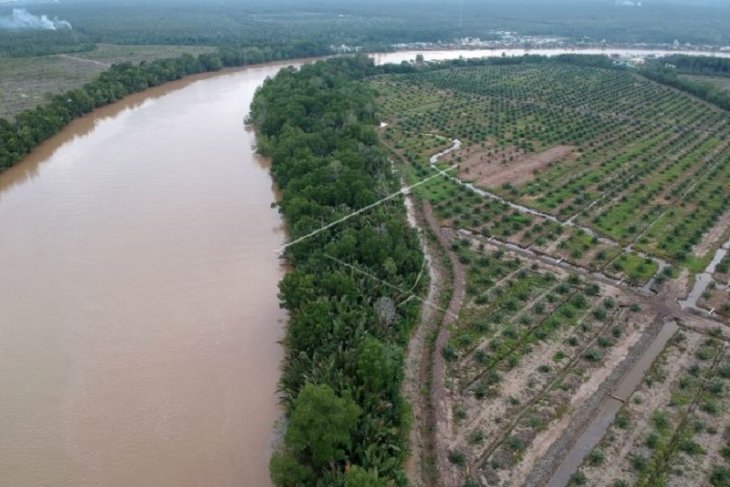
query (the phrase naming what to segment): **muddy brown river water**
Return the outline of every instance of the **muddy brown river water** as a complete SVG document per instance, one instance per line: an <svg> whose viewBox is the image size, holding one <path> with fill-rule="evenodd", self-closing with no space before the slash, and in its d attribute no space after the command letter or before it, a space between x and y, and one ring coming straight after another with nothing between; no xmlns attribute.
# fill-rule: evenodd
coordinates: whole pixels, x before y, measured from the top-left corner
<svg viewBox="0 0 730 487"><path fill-rule="evenodd" d="M0 485L11 487L120 487L269 486L267 466L274 422L279 414L275 392L282 352L277 342L283 335L285 315L278 307L277 284L284 272L275 252L286 240L281 218L270 206L275 196L266 162L254 154L254 136L242 123L256 88L285 64L274 64L191 78L135 95L77 121L43 145L18 166L0 175ZM501 54L497 51L426 52L426 59ZM414 52L378 56L378 63L414 58Z"/></svg>
<svg viewBox="0 0 730 487"><path fill-rule="evenodd" d="M268 484L267 466L272 426L278 413L275 391L282 351L277 342L282 336L285 316L278 307L277 284L283 272L275 252L285 239L281 218L270 205L275 198L267 164L253 153L254 134L241 123L257 86L281 67L272 65L178 82L134 96L77 121L18 166L0 176L0 468L0 485L11 487L50 486L256 486Z"/></svg>

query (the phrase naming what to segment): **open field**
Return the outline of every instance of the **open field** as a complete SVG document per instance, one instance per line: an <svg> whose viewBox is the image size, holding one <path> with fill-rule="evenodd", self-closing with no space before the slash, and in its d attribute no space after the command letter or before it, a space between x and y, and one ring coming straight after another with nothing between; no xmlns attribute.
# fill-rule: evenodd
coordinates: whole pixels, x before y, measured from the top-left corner
<svg viewBox="0 0 730 487"><path fill-rule="evenodd" d="M434 351L432 401L434 460L439 478L418 485L544 485L576 447L580 435L630 374L642 383L618 416L633 415L638 424L620 438L613 425L573 478L578 485L708 485L723 467L723 425L730 417L726 392L728 316L716 310L729 298L723 284L726 268L721 262L708 289L692 309L681 309L677 301L688 294L693 274L702 271L727 239L725 224L729 208L730 160L727 144L730 128L726 114L697 100L625 72L553 64L545 66L492 66L423 71L415 74L380 76L368 82L378 92L382 123L379 133L408 184L439 173L443 176L413 189L412 196L435 221L433 230L452 264L451 283L436 284L454 290L448 310L458 317L445 316ZM637 363L663 350L658 333L671 320L681 329L642 381ZM658 408L667 415L654 452L643 445ZM644 455L645 470L638 471L630 464L635 455ZM692 436L685 423L693 417ZM609 476L599 466L612 465ZM702 314L715 307L712 319ZM688 391L675 391L680 381Z"/></svg>
<svg viewBox="0 0 730 487"><path fill-rule="evenodd" d="M135 63L157 59L176 57L186 53L194 55L213 51L213 48L201 46L137 46L99 45L95 50L76 54L17 58L0 58L0 118L10 118L21 111L32 108L42 103L48 95L53 95L77 88L89 81L112 64L126 62Z"/></svg>

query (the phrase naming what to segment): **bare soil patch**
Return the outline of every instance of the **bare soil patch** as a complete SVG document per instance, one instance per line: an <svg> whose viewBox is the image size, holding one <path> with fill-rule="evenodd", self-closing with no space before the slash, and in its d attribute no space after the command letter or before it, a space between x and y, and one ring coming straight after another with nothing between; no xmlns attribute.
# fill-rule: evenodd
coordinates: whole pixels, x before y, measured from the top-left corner
<svg viewBox="0 0 730 487"><path fill-rule="evenodd" d="M707 290L705 294L698 300L698 305L702 308L709 310L713 310L714 316L720 316L726 319L730 317L730 310L728 310L726 305L730 302L730 290L715 287Z"/></svg>
<svg viewBox="0 0 730 487"><path fill-rule="evenodd" d="M469 148L462 153L456 153L455 158L461 157L462 161L459 167L459 175L461 179L474 181L478 185L486 187L495 187L508 183L516 185L529 181L538 172L550 164L574 156L575 147L567 145L559 145L538 153L519 155L510 161L506 161L500 157L495 157L490 149L476 150Z"/></svg>

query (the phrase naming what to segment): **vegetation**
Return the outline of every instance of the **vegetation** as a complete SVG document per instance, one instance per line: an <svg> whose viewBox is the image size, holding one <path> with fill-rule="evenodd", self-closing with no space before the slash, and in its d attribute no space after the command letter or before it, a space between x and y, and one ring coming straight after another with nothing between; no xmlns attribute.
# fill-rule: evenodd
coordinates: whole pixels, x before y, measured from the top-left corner
<svg viewBox="0 0 730 487"><path fill-rule="evenodd" d="M56 16L70 22L74 29L69 30L0 34L0 53L19 55L78 51L88 49L95 43L260 46L303 41L338 45L342 44L387 47L396 42L426 42L447 41L468 36L489 39L496 37L495 31L511 31L526 35L563 37L573 42L599 44L604 40L613 43L671 43L676 40L698 44L728 45L730 40L726 27L730 14L726 1L713 5L684 5L677 3L648 4L640 8L627 7L601 0L543 2L539 0L505 1L490 2L488 10L477 0L456 1L416 0L353 2L322 0L312 5L288 0L233 2L197 2L190 0L129 1L122 5L111 0L66 0L57 4L49 3L28 6L32 13ZM9 13L11 6L2 6L0 16Z"/></svg>
<svg viewBox="0 0 730 487"><path fill-rule="evenodd" d="M442 158L444 165L460 164L458 177L505 199L537 210L545 215L516 210L492 198L467 206L463 201L446 201L436 192L437 210L459 228L529 246L579 265L639 284L647 282L660 268L656 256L700 271L710 260L714 247L694 256L694 248L730 207L730 198L724 189L730 184L730 161L726 147L730 129L726 114L626 70L615 68L606 57L559 56L553 59L527 56L523 58L452 62L399 75L379 78L371 83L380 93L383 118L390 123L382 137L414 167L414 180L425 176L430 169L427 161L435 142L447 147L452 139L460 139L463 148ZM620 250L630 244L645 255ZM565 226L567 220L580 226Z"/></svg>
<svg viewBox="0 0 730 487"><path fill-rule="evenodd" d="M288 248L286 254L294 269L280 283L282 304L291 315L286 338L286 361L279 389L290 421L283 446L271 461L272 477L278 485L298 485L302 482L324 485L350 485L353 465L359 466L358 473L405 484L401 466L404 459L408 411L399 392L404 346L419 307L408 295L394 289L413 289L423 261L416 235L407 227L403 200L394 200ZM272 158L272 173L282 192L280 208L290 230L292 241L353 211L374 202L398 189L398 182L376 137L373 92L355 80L376 70L366 57L334 59L305 66L300 71L285 69L261 87L252 104L251 120L258 128L259 150ZM333 421L322 410L335 411ZM360 271L342 265L343 261Z"/></svg>
<svg viewBox="0 0 730 487"><path fill-rule="evenodd" d="M133 93L196 73L219 70L224 67L237 66L290 57L301 57L318 53L300 49L296 46L292 46L286 50L262 49L240 49L226 48L216 52L200 54L196 57L188 54L172 59L164 59L136 65L129 63L116 64L80 89L75 89L63 94L53 96L48 103L31 110L18 114L12 122L0 118L0 171L12 166L41 142L55 134L72 120L88 113L95 108L114 102L129 94Z"/></svg>
<svg viewBox="0 0 730 487"><path fill-rule="evenodd" d="M708 102L730 111L730 93L711 83L698 81L679 76L675 69L667 67L651 67L641 70L642 75L652 80L689 93Z"/></svg>
<svg viewBox="0 0 730 487"><path fill-rule="evenodd" d="M34 108L46 102L49 96L60 94L80 88L85 84L92 81L112 64L150 62L158 59L175 58L188 54L195 56L216 51L214 47L200 46L182 46L162 45L132 46L98 45L94 50L71 56L51 55L33 57L9 58L0 60L0 68L3 74L0 78L0 118L10 119L20 112Z"/></svg>
<svg viewBox="0 0 730 487"><path fill-rule="evenodd" d="M609 466L611 475L619 475L624 485L651 486L673 485L679 482L702 485L723 481L721 464L726 464L723 447L727 437L719 433L725 426L729 396L726 392L727 380L718 372L729 363L721 341L693 333L679 332L653 364L643 383L617 415L616 420L601 442L600 447L604 463L596 464L591 453L587 458L581 470L586 474L590 484L604 481L607 472L605 466ZM632 417L632 428L627 428L626 422L618 419Z"/></svg>
<svg viewBox="0 0 730 487"><path fill-rule="evenodd" d="M399 73L371 76L367 83L377 91L381 138L409 182L415 183L440 173L415 189L412 195L428 202L466 276L464 299L457 320L449 326L449 341L439 352L445 361L446 401L455 418L447 438L451 472L469 483L468 473L491 484L524 485L526 472L539 464L535 438L560 437L565 419L597 384L595 377L609 377L656 316L653 303L621 293L620 286L642 286L654 276L672 277L680 264L697 270L715 251L716 241L695 257L694 249L730 206L725 189L730 181L726 134L730 127L724 111L616 66L608 58L564 56L553 58L529 56L515 59L462 60L416 67ZM712 449L693 435L665 408L653 416L617 415L618 436L649 424L656 428L637 439L642 447L625 458L628 471L637 478L662 478L666 457L700 458ZM588 455L586 467L571 480L575 484L595 485L593 472L613 465L615 451L602 445ZM709 384L706 393L697 379L692 389L699 413L721 418L724 403L709 392L723 387ZM705 361L715 363L717 341L702 350ZM634 395L630 407L644 411L649 396ZM617 286L593 280L595 271L616 278Z"/></svg>

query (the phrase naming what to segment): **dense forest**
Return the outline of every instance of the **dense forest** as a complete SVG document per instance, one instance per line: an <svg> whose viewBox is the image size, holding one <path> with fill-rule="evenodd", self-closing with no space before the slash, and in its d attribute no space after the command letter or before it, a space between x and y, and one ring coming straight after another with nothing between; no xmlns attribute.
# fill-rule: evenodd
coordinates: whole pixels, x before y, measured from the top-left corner
<svg viewBox="0 0 730 487"><path fill-rule="evenodd" d="M420 288L419 276L424 262L415 233L407 226L403 199L394 199L324 232L289 247L285 254L293 267L280 284L280 298L290 317L285 343L286 356L280 390L289 421L283 444L270 461L272 478L280 486L311 485L384 485L386 480L405 485L402 467L406 451L407 409L400 394L403 356L408 334L418 314L419 301L406 299ZM355 80L376 70L371 61L363 56L321 61L298 70L286 69L264 84L254 98L250 122L257 126L260 152L272 158L272 173L282 192L280 207L293 241L341 217L377 201L399 189L399 183L376 136L375 100L371 90Z"/></svg>
<svg viewBox="0 0 730 487"><path fill-rule="evenodd" d="M713 57L703 56L675 55L662 57L658 62L664 64L671 64L679 73L694 74L730 76L730 58Z"/></svg>
<svg viewBox="0 0 730 487"><path fill-rule="evenodd" d="M676 39L679 43L730 45L730 4L688 5L657 0L648 0L640 7L623 6L608 0L519 0L515 1L495 0L487 2L479 0L401 0L395 1L375 0L367 2L324 0L309 2L286 0L221 1L159 0L152 2L133 0L121 3L108 0L66 0L62 3L28 4L27 9L35 15L45 14L70 22L74 30L32 31L19 34L0 31L0 54L19 56L83 50L97 43L129 44L224 45L243 47L286 44L303 41L336 45L344 44L382 50L395 43L451 41L468 36L489 39L497 37L496 31L512 31L524 36L559 36L574 42L601 43L673 43ZM10 14L11 7L0 6L0 17Z"/></svg>

